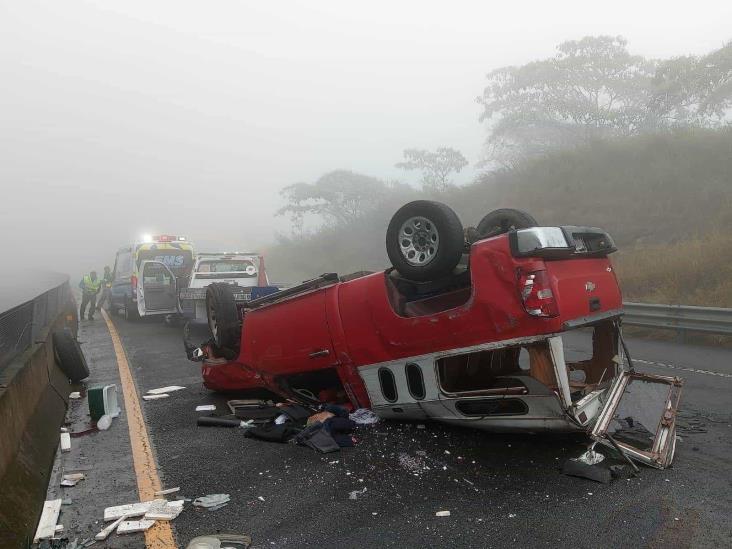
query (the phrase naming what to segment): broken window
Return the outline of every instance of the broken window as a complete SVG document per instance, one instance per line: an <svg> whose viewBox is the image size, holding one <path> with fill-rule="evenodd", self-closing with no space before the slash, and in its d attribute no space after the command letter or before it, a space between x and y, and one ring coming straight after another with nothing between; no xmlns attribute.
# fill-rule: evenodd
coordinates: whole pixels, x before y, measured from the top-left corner
<svg viewBox="0 0 732 549"><path fill-rule="evenodd" d="M591 327L569 331L562 334L565 361L572 401L576 401L597 388L600 383L607 382L616 377L617 365L613 359L618 354L618 340L617 329L613 321L606 321Z"/></svg>
<svg viewBox="0 0 732 549"><path fill-rule="evenodd" d="M492 398L488 399L468 400L457 401L456 409L465 416L496 416L523 415L529 412L526 404L521 400L513 398Z"/></svg>
<svg viewBox="0 0 732 549"><path fill-rule="evenodd" d="M548 386L556 386L553 367L547 343L540 343L482 351L442 358L436 361L441 389L447 393L473 393L477 392L491 394L527 394L528 390L523 382L515 377L529 375Z"/></svg>

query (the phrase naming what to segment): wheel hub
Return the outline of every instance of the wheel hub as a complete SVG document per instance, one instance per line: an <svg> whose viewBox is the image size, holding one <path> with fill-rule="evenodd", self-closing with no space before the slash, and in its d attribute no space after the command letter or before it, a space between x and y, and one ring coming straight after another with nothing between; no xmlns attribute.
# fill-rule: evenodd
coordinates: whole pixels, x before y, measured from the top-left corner
<svg viewBox="0 0 732 549"><path fill-rule="evenodd" d="M433 222L426 218L421 216L416 216L408 219L402 224L399 233L399 240L400 250L404 258L410 265L419 266L424 266L434 259L439 249L439 234Z"/></svg>

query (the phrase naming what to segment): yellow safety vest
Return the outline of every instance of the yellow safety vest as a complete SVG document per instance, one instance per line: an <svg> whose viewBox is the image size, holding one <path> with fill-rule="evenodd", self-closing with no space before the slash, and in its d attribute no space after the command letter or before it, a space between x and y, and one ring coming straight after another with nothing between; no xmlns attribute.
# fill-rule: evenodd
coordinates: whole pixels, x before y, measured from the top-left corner
<svg viewBox="0 0 732 549"><path fill-rule="evenodd" d="M83 290L85 293L96 294L99 290L101 286L101 281L98 277L94 282L89 275L85 275L83 278Z"/></svg>

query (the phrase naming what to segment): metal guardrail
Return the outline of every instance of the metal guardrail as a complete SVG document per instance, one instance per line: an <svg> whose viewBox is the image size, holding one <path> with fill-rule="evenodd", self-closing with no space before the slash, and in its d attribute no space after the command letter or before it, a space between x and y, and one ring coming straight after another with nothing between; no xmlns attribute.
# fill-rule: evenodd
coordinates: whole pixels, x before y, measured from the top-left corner
<svg viewBox="0 0 732 549"><path fill-rule="evenodd" d="M37 288L39 293L36 297L15 306L5 311L0 311L0 371L17 356L21 354L30 347L33 342L38 340L43 329L55 320L70 298L71 294L68 277L55 276L56 280L52 282L53 286L49 288L48 281L44 279L43 285Z"/></svg>
<svg viewBox="0 0 732 549"><path fill-rule="evenodd" d="M679 305L653 304L630 302L623 303L625 313L623 321L626 325L676 330L681 337L687 331L691 331L722 335L732 334L732 309L722 308Z"/></svg>

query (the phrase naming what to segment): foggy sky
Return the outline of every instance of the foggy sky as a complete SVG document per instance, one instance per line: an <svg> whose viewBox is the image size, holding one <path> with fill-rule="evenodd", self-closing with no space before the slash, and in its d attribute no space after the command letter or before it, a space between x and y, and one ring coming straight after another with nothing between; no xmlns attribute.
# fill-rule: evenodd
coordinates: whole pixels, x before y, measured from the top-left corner
<svg viewBox="0 0 732 549"><path fill-rule="evenodd" d="M666 1L597 3L585 2L384 2L106 1L0 1L0 237L1 263L43 267L73 274L112 263L116 249L145 233L187 234L199 250L266 249L276 231L287 231L287 220L272 215L280 205L278 190L292 182L313 180L331 169L349 169L384 178L415 179L394 168L404 148L458 147L474 165L479 159L486 130L478 123L479 107L475 102L491 69L550 56L559 42L597 34L624 35L632 52L656 58L711 51L730 39L731 1L695 2L682 11ZM465 183L476 174L473 167L458 176Z"/></svg>

